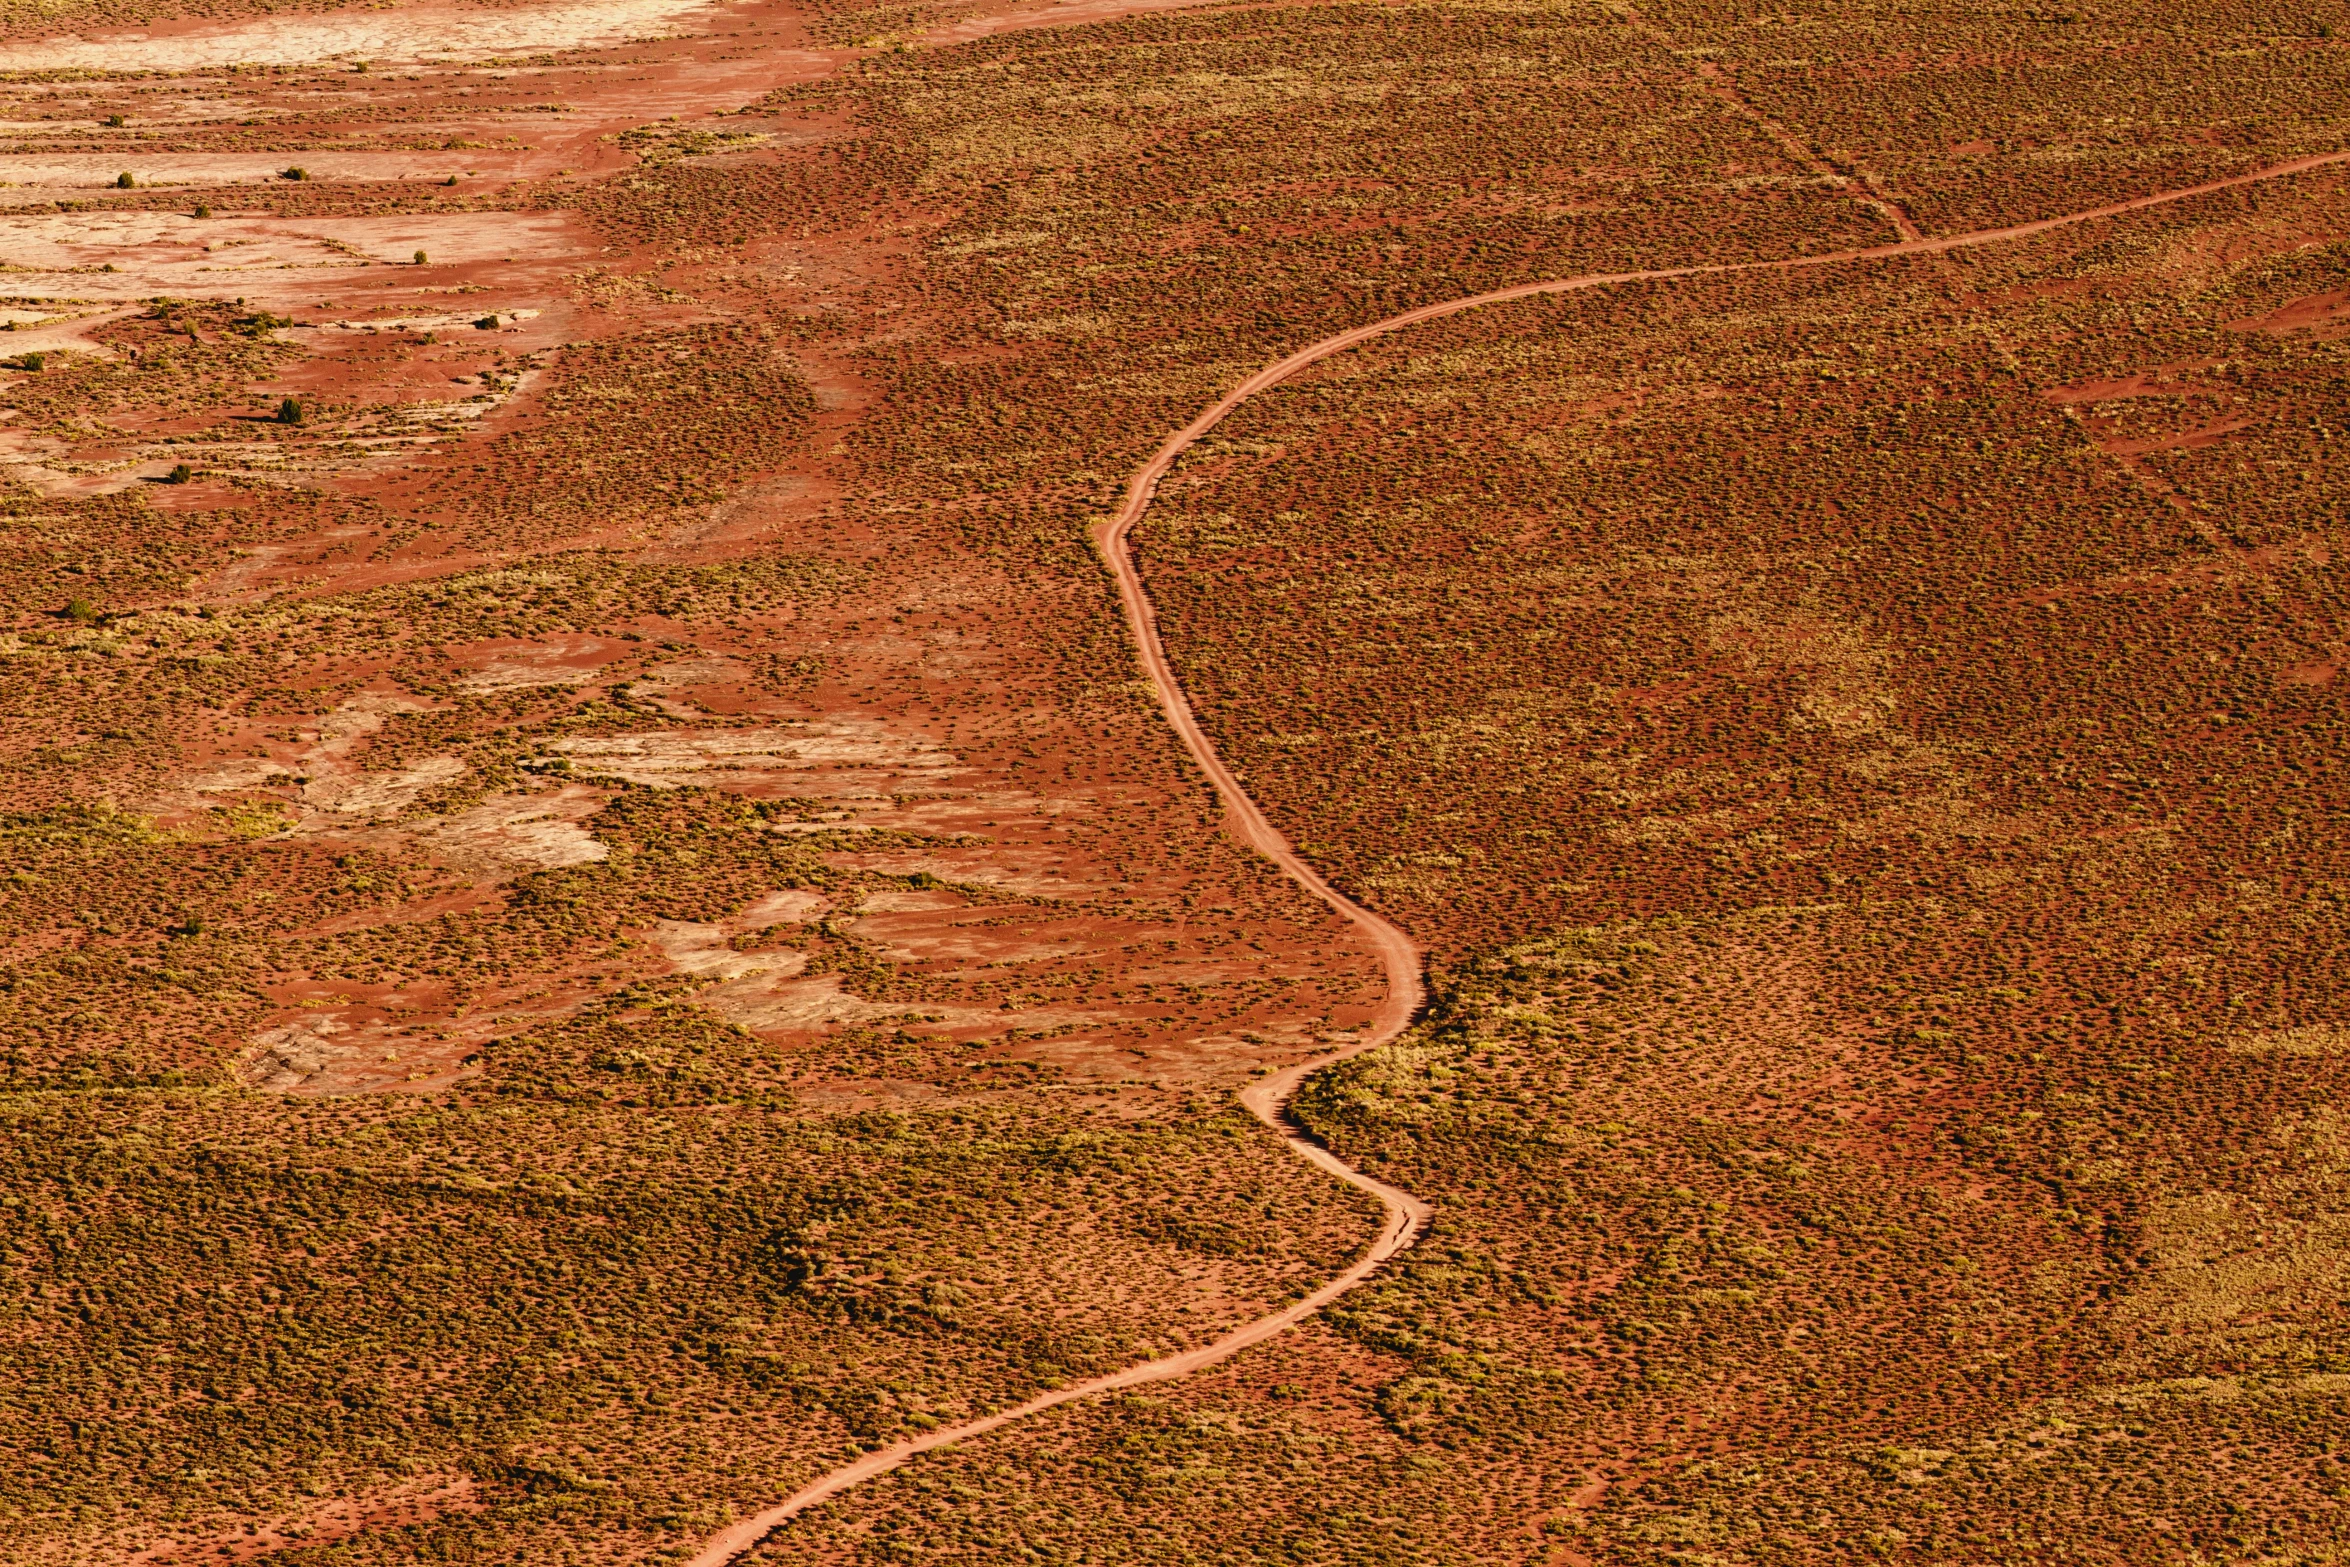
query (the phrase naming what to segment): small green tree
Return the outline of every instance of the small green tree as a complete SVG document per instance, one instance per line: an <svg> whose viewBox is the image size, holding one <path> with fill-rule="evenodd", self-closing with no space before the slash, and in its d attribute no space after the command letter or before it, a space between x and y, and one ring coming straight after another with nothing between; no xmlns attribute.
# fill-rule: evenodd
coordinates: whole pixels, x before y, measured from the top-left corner
<svg viewBox="0 0 2350 1567"><path fill-rule="evenodd" d="M282 399L275 416L277 422L284 425L294 426L302 424L304 419L304 411L300 402L294 397L288 396Z"/></svg>
<svg viewBox="0 0 2350 1567"><path fill-rule="evenodd" d="M193 475L191 466L183 462L173 465L163 482L169 484L178 485L190 482Z"/></svg>
<svg viewBox="0 0 2350 1567"><path fill-rule="evenodd" d="M414 264L421 266L427 264L428 258L426 250L419 249L414 252L413 258Z"/></svg>
<svg viewBox="0 0 2350 1567"><path fill-rule="evenodd" d="M115 182L117 188L124 189L131 189L136 188L136 180L134 174L128 170L119 173Z"/></svg>
<svg viewBox="0 0 2350 1567"><path fill-rule="evenodd" d="M68 600L63 611L66 618L82 624L95 624L100 618L100 612L92 601L84 597L76 596Z"/></svg>

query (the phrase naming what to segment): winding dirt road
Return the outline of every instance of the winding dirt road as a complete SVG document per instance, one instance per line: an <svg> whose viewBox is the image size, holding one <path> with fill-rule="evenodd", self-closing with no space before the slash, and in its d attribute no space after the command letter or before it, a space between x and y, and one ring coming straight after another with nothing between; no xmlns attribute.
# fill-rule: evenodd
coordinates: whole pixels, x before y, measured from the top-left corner
<svg viewBox="0 0 2350 1567"><path fill-rule="evenodd" d="M1142 665L1157 690L1165 715L1224 803L1231 831L1361 931L1382 958L1389 995L1360 1039L1344 1051L1264 1077L1240 1096L1245 1107L1281 1135L1297 1154L1381 1202L1385 1221L1364 1256L1312 1295L1200 1348L1057 1390L1007 1410L875 1451L797 1491L776 1506L736 1523L710 1540L687 1567L723 1567L797 1514L922 1452L974 1438L1036 1413L1089 1396L1181 1377L1213 1365L1312 1316L1416 1241L1431 1214L1427 1204L1356 1169L1305 1135L1287 1113L1288 1100L1309 1072L1384 1045L1403 1033L1424 1000L1420 949L1405 932L1345 895L1298 855L1240 784L1205 733L1178 682L1128 543L1132 530L1147 510L1161 481L1185 452L1248 399L1349 348L1413 325L1492 304L1609 286L1744 272L1781 271L1948 251L2012 240L2350 161L2349 151L2314 155L2248 173L2024 224L1781 260L1714 264L1585 275L1524 284L1417 308L1320 340L1254 374L1164 443L1128 483L1119 510L1096 527L1093 540L1113 573Z"/></svg>

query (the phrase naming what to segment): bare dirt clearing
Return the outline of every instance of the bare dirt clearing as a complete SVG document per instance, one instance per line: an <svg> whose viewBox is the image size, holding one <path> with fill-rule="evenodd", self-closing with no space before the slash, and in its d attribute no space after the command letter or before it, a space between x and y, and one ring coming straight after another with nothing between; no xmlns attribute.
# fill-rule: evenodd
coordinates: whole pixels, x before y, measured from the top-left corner
<svg viewBox="0 0 2350 1567"><path fill-rule="evenodd" d="M228 66L277 66L361 62L371 67L460 63L561 50L592 49L708 27L723 11L706 0L590 0L586 3L479 7L416 5L387 10L268 17L221 23L179 23L0 47L0 72L184 73Z"/></svg>

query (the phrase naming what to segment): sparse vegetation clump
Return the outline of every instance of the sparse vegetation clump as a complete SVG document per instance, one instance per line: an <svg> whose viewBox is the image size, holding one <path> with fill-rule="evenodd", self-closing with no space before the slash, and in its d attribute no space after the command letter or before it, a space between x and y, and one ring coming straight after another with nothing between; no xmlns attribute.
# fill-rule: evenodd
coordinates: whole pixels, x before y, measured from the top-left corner
<svg viewBox="0 0 2350 1567"><path fill-rule="evenodd" d="M342 1554L383 1561L506 1548L659 1550L761 1499L777 1475L828 1461L1168 1342L1145 1310L1100 1296L1078 1311L1043 1312L1010 1282L1067 1245L1062 1216L1081 1200L1103 1232L1101 1264L1134 1279L1207 1254L1160 1238L1159 1196L1132 1171L1231 1183L1236 1143L1214 1124L1121 1125L1010 1108L992 1116L802 1118L781 1101L661 1098L659 1137L646 1141L647 1058L739 1049L695 1013L650 994L620 998L610 1017L652 1002L651 1027L585 1021L595 1092L562 1103L531 1094L456 1102L248 1100L177 1088L17 1099L6 1179L20 1218L6 1253L16 1341L36 1361L0 1394L0 1432L51 1462L10 1469L0 1484L14 1527L74 1510L162 1538L228 1508L299 1517L313 1488L393 1490L418 1473L461 1485L467 1504L360 1535ZM1264 1145L1241 1184L1254 1210L1320 1223L1281 1151ZM954 1228L984 1222L994 1239L986 1259L958 1255ZM1301 1278L1336 1260L1312 1252L1298 1258Z"/></svg>

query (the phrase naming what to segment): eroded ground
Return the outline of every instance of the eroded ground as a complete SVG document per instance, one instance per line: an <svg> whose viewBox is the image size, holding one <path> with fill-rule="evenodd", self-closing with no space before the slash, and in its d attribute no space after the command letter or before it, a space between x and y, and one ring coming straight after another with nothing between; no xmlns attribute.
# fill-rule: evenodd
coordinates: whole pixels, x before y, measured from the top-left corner
<svg viewBox="0 0 2350 1567"><path fill-rule="evenodd" d="M20 1123L16 1241L67 1237L64 1272L12 1245L10 1555L151 1562L513 1547L621 1561L694 1536L861 1447L1203 1338L1312 1287L1369 1236L1367 1218L1220 1097L1258 1071L1346 1041L1378 998L1376 966L1309 901L1225 842L1117 643L1100 582L959 551L883 503L843 501L838 442L875 395L867 363L918 320L904 224L791 189L851 127L839 112L762 98L860 57L783 12L550 7L308 16L58 47L51 64L173 62L175 76L15 77L6 447L12 588L8 1056Z"/></svg>

